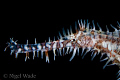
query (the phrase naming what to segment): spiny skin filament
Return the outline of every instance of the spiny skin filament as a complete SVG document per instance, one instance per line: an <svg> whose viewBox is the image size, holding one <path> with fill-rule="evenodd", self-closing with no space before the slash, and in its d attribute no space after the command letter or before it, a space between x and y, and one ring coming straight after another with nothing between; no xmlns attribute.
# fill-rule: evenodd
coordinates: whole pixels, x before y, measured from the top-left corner
<svg viewBox="0 0 120 80"><path fill-rule="evenodd" d="M82 52L81 55L83 60L86 54L87 55L88 52L92 52L91 57L92 57L91 60L93 60L94 59L96 55L101 53L101 59L104 54L107 54L107 57L104 59L100 61L103 61L108 60L104 66L103 65L103 70L108 64L111 65L117 65L120 69L120 25L118 21L117 21L119 29L115 28L111 23L110 26L115 30L114 32L110 32L107 26L106 27L107 32L103 31L102 30L102 29L98 23L97 24L98 28L99 26L99 31L98 29L97 31L94 23L94 21L92 21L93 27L90 28L90 24L87 19L87 22L78 20L79 29L77 29L77 22L75 22L75 27L76 33L74 33L72 32L72 28L70 25L70 30L71 31L67 30L67 34L66 34L64 29L63 28L63 33L64 37L63 38L60 32L59 33L60 38L57 40L51 41L49 36L49 40L48 42L38 43L37 42L35 37L35 44L28 44L28 39L26 44L18 44L17 41L14 41L13 38L10 38L10 43L6 43L9 45L5 48L4 52L9 46L11 50L10 56L14 51L15 55L15 58L17 58L19 53L26 53L25 62L27 59L31 59L29 57L29 53L32 52L33 52L33 60L35 56L35 52L37 52L37 57L39 57L39 52L41 52L41 58L43 58L44 53L46 57L46 62L50 63L49 59L48 52L52 50L53 50L54 58L55 61L56 51L55 53L56 49L59 53L57 54L61 56L64 55L65 55L73 51L72 57L71 57L69 61L71 61L74 57L76 54L77 51L79 56L79 48L82 48ZM119 77L120 75L120 70L118 73L118 80L120 79ZM65 53L64 49L67 48L67 50ZM109 64L110 61L112 61L112 64ZM85 49L87 51L84 53ZM63 50L63 55L62 53Z"/></svg>

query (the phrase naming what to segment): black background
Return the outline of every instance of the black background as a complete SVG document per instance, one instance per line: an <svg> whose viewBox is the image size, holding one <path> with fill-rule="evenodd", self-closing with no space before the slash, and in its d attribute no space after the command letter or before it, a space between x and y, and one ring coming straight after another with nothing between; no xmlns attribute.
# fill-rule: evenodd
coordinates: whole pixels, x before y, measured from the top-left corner
<svg viewBox="0 0 120 80"><path fill-rule="evenodd" d="M92 53L87 54L84 59L81 59L81 56L76 56L70 63L69 60L72 55L72 53L68 55L64 56L58 56L54 62L53 57L53 53L51 50L49 53L50 62L49 64L45 62L45 55L43 60L40 58L35 58L33 61L31 52L31 59L26 62L24 61L25 55L26 54L19 54L18 58L16 60L14 57L14 53L11 57L10 54L10 48L9 50L8 48L6 52L3 52L5 47L7 46L6 43L9 39L9 38L13 37L14 40L18 40L19 45L20 44L25 44L27 39L29 40L29 44L33 44L34 42L34 38L37 38L37 42L40 43L46 41L44 40L48 41L48 37L51 37L51 41L55 35L57 41L58 32L59 30L62 34L62 29L64 26L65 30L69 29L69 27L71 24L74 32L74 23L79 19L87 20L87 18L89 22L95 21L96 25L97 21L104 31L106 31L105 27L107 24L110 30L110 31L114 31L110 26L109 24L114 24L112 25L117 26L117 21L119 21L120 23L120 17L112 15L108 16L109 15L100 15L96 14L96 15L85 14L81 12L80 13L76 12L71 13L70 9L69 11L63 10L55 10L57 9L52 10L51 8L46 10L45 8L44 10L38 9L39 10L34 9L30 9L28 10L27 8L23 10L21 9L13 9L9 8L11 9L5 10L3 12L0 31L1 35L0 48L1 52L0 65L1 65L0 69L1 77L5 74L10 74L14 73L15 74L23 73L29 74L33 73L36 74L37 78L40 79L65 79L63 78L69 79L73 78L83 80L99 80L97 79L106 80L115 80L116 78L116 73L118 70L118 66L114 66L106 67L103 71L102 67L104 66L105 62L100 62L100 55L96 56L92 62L90 54ZM98 29L98 27L95 28ZM80 52L81 54L81 49Z"/></svg>

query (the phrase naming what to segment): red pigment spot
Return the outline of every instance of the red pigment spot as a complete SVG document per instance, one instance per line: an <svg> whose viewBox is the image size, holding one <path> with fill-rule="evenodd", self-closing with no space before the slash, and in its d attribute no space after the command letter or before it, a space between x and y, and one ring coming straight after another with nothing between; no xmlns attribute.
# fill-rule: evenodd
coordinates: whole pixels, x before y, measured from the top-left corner
<svg viewBox="0 0 120 80"><path fill-rule="evenodd" d="M115 55L111 55L114 57L115 57Z"/></svg>

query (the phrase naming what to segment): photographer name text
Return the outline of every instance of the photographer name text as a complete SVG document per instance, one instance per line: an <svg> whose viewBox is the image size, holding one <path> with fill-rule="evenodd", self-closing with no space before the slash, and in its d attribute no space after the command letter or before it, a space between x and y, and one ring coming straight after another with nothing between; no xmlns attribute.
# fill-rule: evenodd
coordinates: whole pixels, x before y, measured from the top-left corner
<svg viewBox="0 0 120 80"><path fill-rule="evenodd" d="M32 73L33 74L25 74L19 73L21 74L3 74L3 77L6 78L18 79L23 78L36 78L36 75Z"/></svg>

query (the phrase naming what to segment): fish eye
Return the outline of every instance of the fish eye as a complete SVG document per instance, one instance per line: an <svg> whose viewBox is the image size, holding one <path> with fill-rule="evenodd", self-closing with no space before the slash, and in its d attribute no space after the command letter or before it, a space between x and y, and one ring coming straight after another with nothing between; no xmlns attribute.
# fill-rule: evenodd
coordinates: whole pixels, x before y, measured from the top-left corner
<svg viewBox="0 0 120 80"><path fill-rule="evenodd" d="M72 41L75 41L75 39L72 39Z"/></svg>
<svg viewBox="0 0 120 80"><path fill-rule="evenodd" d="M75 39L72 40L75 41Z"/></svg>

